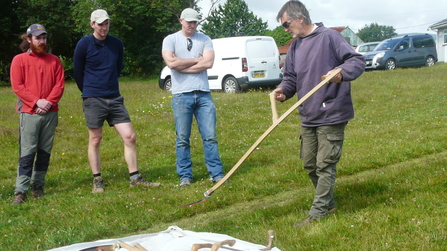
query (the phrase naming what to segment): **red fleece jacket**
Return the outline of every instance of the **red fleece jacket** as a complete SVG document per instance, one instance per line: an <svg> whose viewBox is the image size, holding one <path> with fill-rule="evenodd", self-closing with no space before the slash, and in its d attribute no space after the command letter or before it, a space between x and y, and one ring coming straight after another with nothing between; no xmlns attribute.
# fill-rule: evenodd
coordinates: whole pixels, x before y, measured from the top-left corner
<svg viewBox="0 0 447 251"><path fill-rule="evenodd" d="M36 107L36 102L40 99L45 99L53 104L49 112L58 111L58 103L62 96L64 89L64 69L58 57L52 54L47 53L43 56L39 56L31 52L25 52L14 56L10 69L10 76L12 88L19 99L17 106L17 112L23 112L31 114L35 114Z"/></svg>

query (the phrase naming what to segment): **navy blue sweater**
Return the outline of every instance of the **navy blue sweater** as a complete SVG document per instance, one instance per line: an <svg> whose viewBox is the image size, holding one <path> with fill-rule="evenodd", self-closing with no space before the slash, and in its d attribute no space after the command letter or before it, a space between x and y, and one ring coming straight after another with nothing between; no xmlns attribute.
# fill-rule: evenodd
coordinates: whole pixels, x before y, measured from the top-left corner
<svg viewBox="0 0 447 251"><path fill-rule="evenodd" d="M74 64L74 77L79 89L82 93L82 97L98 97L111 98L120 96L118 78L120 75L123 68L124 52L123 42L118 38L108 34L106 39L100 43L94 37L92 33L79 41L75 49L73 62Z"/></svg>

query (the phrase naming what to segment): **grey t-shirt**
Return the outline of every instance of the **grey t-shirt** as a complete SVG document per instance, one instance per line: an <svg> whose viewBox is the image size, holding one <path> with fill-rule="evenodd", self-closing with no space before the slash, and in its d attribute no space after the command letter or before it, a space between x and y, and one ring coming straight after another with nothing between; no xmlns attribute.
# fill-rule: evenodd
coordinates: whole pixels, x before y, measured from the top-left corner
<svg viewBox="0 0 447 251"><path fill-rule="evenodd" d="M188 51L188 39L179 31L168 36L163 40L162 51L172 51L176 57L183 58L191 58L202 57L204 50L214 50L211 39L205 35L197 32L191 37L192 43L191 51ZM207 71L204 71L200 73L181 73L171 68L172 78L172 94L184 93L198 90L208 92L210 91L209 87Z"/></svg>

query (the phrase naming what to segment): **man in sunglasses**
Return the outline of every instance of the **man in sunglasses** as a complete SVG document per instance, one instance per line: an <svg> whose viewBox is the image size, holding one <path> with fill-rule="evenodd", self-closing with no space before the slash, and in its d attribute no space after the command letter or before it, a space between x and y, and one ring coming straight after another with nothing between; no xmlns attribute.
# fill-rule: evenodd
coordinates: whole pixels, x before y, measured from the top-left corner
<svg viewBox="0 0 447 251"><path fill-rule="evenodd" d="M190 153L190 137L193 118L195 116L203 143L206 166L208 170L210 178L213 182L217 182L221 180L224 175L222 169L222 164L218 152L218 143L216 137L216 109L210 92L208 80L207 70L213 66L214 58L214 51L211 39L207 36L196 31L199 19L199 13L189 7L181 12L180 22L182 27L181 30L166 37L163 42L162 49L162 55L167 65L171 70L172 78L172 93L173 95L172 104L175 120L176 136L176 169L180 179L180 187L185 187L190 186L193 180L192 165Z"/></svg>
<svg viewBox="0 0 447 251"><path fill-rule="evenodd" d="M336 176L336 166L341 156L345 127L350 119L354 118L354 113L349 82L356 79L364 72L365 62L362 55L358 54L337 31L324 27L322 23L312 23L307 9L300 1L291 0L282 7L277 16L277 20L281 22L285 31L290 33L296 39L291 45L286 59L283 80L275 91L276 99L281 102L291 98L296 94L300 99L320 82L323 75L331 74L336 68L343 68L342 72L338 74L299 107L299 111L301 119L301 149L300 156L303 161L303 166L315 188L314 200L306 218L293 226L303 226L310 225L321 218L336 211L336 205L334 199L334 187Z"/></svg>

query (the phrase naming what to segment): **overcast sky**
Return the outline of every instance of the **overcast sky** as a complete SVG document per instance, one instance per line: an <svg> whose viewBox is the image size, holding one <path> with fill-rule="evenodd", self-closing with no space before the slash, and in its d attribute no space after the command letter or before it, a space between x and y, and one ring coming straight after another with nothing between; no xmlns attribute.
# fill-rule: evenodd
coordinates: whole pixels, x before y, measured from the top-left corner
<svg viewBox="0 0 447 251"><path fill-rule="evenodd" d="M398 34L417 32L421 32L436 33L433 31L427 31L428 27L433 24L447 18L447 0L374 0L370 1L354 0L302 0L309 12L312 22L322 22L327 27L332 27L347 26L356 33L363 27L372 23L376 23L380 25L393 26ZM276 15L280 9L287 0L245 0L250 11L264 22L268 22L268 29L275 29L279 24L276 20ZM202 7L202 13L207 16L210 5L210 0L201 0L198 5ZM219 4L223 5L226 0L220 0Z"/></svg>

